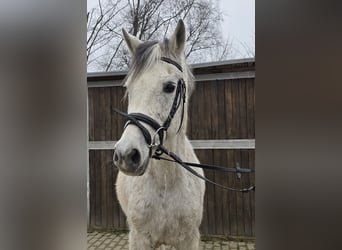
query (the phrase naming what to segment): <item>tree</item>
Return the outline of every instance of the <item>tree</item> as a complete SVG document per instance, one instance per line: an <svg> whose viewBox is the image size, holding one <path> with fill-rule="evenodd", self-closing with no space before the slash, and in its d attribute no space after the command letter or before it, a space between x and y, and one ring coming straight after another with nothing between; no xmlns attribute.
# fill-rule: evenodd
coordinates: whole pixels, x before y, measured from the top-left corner
<svg viewBox="0 0 342 250"><path fill-rule="evenodd" d="M255 47L252 45L256 42L251 43L253 44L251 45L245 42L241 42L240 40L240 43L245 52L244 53L243 55L242 53L242 57L255 57ZM255 41L255 32L251 37L252 40Z"/></svg>
<svg viewBox="0 0 342 250"><path fill-rule="evenodd" d="M128 32L142 40L159 40L167 36L169 31L174 29L179 19L183 19L186 25L187 31L187 36L186 40L187 44L185 53L186 57L190 63L200 62L210 60L225 59L230 51L231 42L223 40L220 28L224 17L217 6L218 2L210 0L98 0L98 6L87 13L87 26L88 30L87 39L87 50L88 68L105 71L114 70L121 70L127 68L130 56L127 49L124 45L120 28L124 27Z"/></svg>

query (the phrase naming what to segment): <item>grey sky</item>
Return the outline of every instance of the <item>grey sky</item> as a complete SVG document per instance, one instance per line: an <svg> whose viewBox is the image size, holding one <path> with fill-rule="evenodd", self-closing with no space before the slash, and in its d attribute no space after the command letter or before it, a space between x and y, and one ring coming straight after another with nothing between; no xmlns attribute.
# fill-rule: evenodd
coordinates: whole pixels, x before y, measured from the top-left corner
<svg viewBox="0 0 342 250"><path fill-rule="evenodd" d="M219 4L220 8L224 13L224 21L222 29L224 37L229 37L232 41L235 49L235 53L234 58L240 58L245 56L245 50L242 44L246 44L250 48L255 48L255 0L219 0ZM88 5L87 10L95 6L96 6L98 0L87 0Z"/></svg>
<svg viewBox="0 0 342 250"><path fill-rule="evenodd" d="M233 40L234 46L243 54L244 49L241 43L246 44L251 48L255 48L255 0L220 0L220 7L224 14L224 24L222 28L223 34L226 38L227 36ZM237 51L236 57L242 57Z"/></svg>

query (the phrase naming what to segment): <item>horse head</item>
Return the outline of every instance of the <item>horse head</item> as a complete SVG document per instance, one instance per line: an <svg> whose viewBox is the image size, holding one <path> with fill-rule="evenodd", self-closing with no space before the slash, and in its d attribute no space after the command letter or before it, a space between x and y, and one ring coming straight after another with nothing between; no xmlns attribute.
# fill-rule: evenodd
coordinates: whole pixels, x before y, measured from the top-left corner
<svg viewBox="0 0 342 250"><path fill-rule="evenodd" d="M132 56L132 64L125 80L126 94L128 98L128 113L127 117L131 119L126 123L124 131L120 139L116 144L113 159L115 165L125 174L136 176L144 174L147 167L153 150L155 150L155 145L166 143L174 138L179 134L185 135L187 110L184 103L192 89L192 75L185 62L184 52L185 42L185 29L183 21L180 19L174 32L169 39L165 39L161 42L155 41L151 41L143 42L128 33L123 28L123 34L129 50ZM183 105L180 103L182 98L184 99ZM167 131L167 137L163 136ZM182 122L184 117L184 127ZM140 117L139 121L134 121L139 118ZM182 108L178 108L181 104Z"/></svg>

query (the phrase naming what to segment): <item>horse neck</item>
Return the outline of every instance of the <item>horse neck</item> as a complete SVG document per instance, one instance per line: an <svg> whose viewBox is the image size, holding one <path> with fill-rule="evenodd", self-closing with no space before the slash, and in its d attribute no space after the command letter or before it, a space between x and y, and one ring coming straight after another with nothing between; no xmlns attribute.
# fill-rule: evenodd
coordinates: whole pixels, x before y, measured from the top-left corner
<svg viewBox="0 0 342 250"><path fill-rule="evenodd" d="M149 168L152 176L156 183L160 188L173 187L181 177L181 167L177 164L173 162L166 161L160 160L151 160ZM186 137L184 131L179 131L181 132L172 138L167 138L164 145L168 150L173 152L181 158L183 158L185 150L185 143Z"/></svg>

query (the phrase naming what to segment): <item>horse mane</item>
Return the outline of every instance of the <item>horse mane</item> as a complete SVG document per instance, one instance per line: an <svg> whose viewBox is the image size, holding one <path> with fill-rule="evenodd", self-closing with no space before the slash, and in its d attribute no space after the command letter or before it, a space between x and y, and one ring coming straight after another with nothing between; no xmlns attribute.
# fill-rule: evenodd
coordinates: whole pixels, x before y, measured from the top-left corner
<svg viewBox="0 0 342 250"><path fill-rule="evenodd" d="M175 52L171 49L169 40L166 37L162 42L154 41L147 41L142 43L137 47L136 52L133 58L127 75L124 81L126 82L125 84L127 87L127 79L130 79L130 82L136 79L144 73L155 63L161 60L161 57L167 57L173 60L182 65L184 74L184 79L188 84L188 89L190 93L192 92L194 79L192 72L190 68L186 63L184 58L177 56Z"/></svg>

